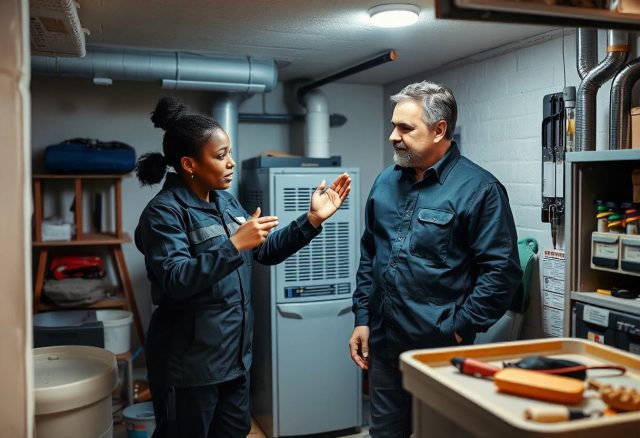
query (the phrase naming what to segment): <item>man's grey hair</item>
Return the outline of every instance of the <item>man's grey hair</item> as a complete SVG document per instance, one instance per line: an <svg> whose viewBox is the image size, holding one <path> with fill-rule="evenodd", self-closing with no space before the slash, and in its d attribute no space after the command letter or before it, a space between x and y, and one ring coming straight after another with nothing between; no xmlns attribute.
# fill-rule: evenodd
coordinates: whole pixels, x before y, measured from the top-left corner
<svg viewBox="0 0 640 438"><path fill-rule="evenodd" d="M452 140L457 118L457 103L450 89L439 84L427 81L423 81L407 85L400 92L390 97L392 102L397 103L407 100L413 100L421 104L423 109L423 119L430 130L434 127L436 123L442 120L447 123L447 129L445 135L445 139Z"/></svg>

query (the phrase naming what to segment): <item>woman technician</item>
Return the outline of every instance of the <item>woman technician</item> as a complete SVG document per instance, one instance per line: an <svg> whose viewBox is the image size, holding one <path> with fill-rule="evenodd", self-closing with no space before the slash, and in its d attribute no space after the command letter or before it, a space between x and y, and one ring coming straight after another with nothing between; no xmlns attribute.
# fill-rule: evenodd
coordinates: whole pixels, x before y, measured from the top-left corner
<svg viewBox="0 0 640 438"><path fill-rule="evenodd" d="M154 185L166 177L163 188L144 209L135 232L135 244L144 256L153 302L157 307L152 316L146 339L145 352L156 421L155 437L244 437L250 432L249 381L253 319L250 284L250 272L252 259L264 264L278 264L309 243L320 231L320 225L335 213L349 193L351 178L346 174L340 175L327 190L324 180L311 197L310 210L284 228L272 231L278 224L277 216L260 216L260 207L250 216L232 195L225 191L231 184L235 164L231 156L230 140L221 126L208 116L188 113L177 99L165 97L160 100L151 118L155 126L164 129L163 153L147 153L137 162L136 173L142 185ZM176 172L165 172L168 165Z"/></svg>

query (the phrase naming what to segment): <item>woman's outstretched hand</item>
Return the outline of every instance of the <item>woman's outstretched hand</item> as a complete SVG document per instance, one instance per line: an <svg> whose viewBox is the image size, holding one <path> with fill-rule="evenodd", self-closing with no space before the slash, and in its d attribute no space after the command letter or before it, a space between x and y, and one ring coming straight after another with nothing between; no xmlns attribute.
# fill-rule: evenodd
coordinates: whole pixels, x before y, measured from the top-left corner
<svg viewBox="0 0 640 438"><path fill-rule="evenodd" d="M317 228L335 213L349 194L351 186L351 177L345 172L337 177L327 189L325 180L322 181L311 197L311 205L308 214L308 218L311 224Z"/></svg>
<svg viewBox="0 0 640 438"><path fill-rule="evenodd" d="M275 216L266 216L260 217L261 211L260 206L256 210L246 222L238 228L237 232L231 237L231 241L238 251L243 251L252 249L263 243L272 229L278 225L278 218Z"/></svg>

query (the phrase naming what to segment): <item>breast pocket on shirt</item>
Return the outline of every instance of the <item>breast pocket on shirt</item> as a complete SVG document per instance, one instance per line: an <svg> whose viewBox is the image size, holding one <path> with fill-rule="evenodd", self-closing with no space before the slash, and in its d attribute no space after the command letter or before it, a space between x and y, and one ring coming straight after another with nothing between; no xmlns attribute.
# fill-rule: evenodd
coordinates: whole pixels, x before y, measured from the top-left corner
<svg viewBox="0 0 640 438"><path fill-rule="evenodd" d="M416 220L411 231L410 252L413 255L427 260L435 264L441 264L446 262L449 243L452 235L454 213L448 210L432 208L419 208Z"/></svg>

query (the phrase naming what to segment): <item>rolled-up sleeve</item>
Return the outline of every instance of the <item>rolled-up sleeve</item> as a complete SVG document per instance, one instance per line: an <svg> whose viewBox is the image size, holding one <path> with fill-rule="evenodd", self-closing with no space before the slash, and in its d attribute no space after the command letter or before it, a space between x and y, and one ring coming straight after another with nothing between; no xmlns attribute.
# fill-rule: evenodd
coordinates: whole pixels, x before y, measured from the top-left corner
<svg viewBox="0 0 640 438"><path fill-rule="evenodd" d="M478 270L477 282L473 290L456 313L453 324L453 330L463 339L473 338L475 332L485 331L505 313L522 278L518 255L516 230L506 191L500 183L492 182L481 188L471 202L469 208L469 238L470 250Z"/></svg>

